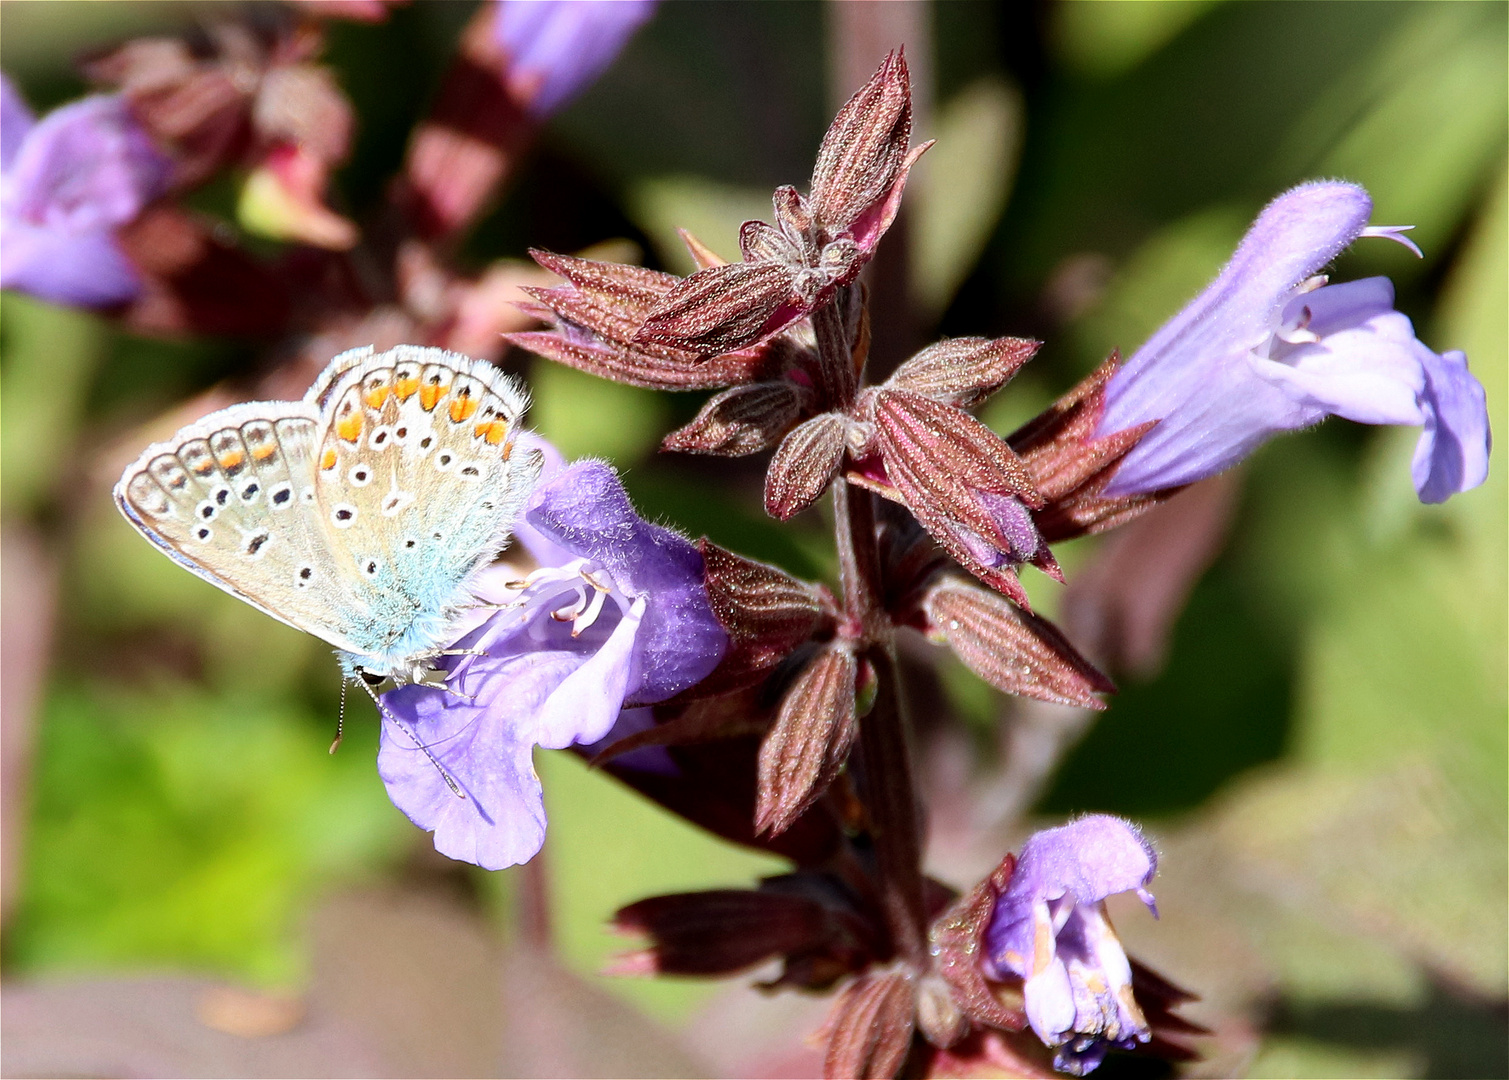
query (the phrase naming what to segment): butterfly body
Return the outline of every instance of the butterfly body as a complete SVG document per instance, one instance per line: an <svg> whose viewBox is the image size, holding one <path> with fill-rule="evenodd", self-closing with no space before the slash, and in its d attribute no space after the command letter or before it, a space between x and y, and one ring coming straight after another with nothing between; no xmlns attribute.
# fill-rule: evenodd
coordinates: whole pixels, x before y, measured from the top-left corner
<svg viewBox="0 0 1509 1080"><path fill-rule="evenodd" d="M113 494L122 513L146 538L185 568L265 612L336 647L348 675L429 683L454 618L471 599L466 583L508 543L514 522L539 473L539 454L516 446L527 397L514 381L489 364L433 348L401 346L379 355L363 348L338 355L301 401L242 404L216 412L146 450L124 473Z"/></svg>

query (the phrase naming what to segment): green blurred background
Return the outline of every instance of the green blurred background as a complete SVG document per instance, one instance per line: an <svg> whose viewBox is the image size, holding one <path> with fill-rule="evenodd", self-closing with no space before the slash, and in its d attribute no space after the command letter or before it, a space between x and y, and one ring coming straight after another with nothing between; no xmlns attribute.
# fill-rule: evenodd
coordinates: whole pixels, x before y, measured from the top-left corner
<svg viewBox="0 0 1509 1080"><path fill-rule="evenodd" d="M1036 810L1047 817L1100 809L1144 820L1164 848L1164 922L1126 928L1167 973L1267 1032L1239 1056L1253 1076L1504 1076L1506 958L1506 473L1501 439L1487 485L1436 508L1417 504L1407 471L1416 432L1332 424L1267 446L1246 468L1227 544L1193 590L1160 673L1133 679L1057 773ZM929 334L1026 334L1047 342L1038 357L981 416L1004 433L1118 347L1128 353L1211 278L1264 201L1300 179L1342 176L1372 191L1377 224L1415 224L1423 261L1390 244L1365 243L1338 263L1335 279L1387 273L1423 341L1468 352L1499 433L1506 431L1506 9L1503 3L948 3L927 9L932 55L916 57L932 107L918 136L939 138L909 191L907 234L916 320ZM138 339L97 318L6 294L0 304L4 523L36 550L7 562L54 602L45 678L11 814L3 972L8 980L162 969L196 971L267 988L299 988L309 977L308 914L333 892L438 872L423 837L388 803L373 767L376 729L360 703L341 752L327 759L340 681L327 649L176 569L133 535L109 503L108 486L154 416L256 364L245 343ZM533 158L465 248L474 263L627 238L649 264L686 272L676 225L731 254L738 221L766 214L772 185L804 182L829 113L827 14L821 4L668 3L600 82L554 121ZM514 354L534 388L533 424L568 454L611 457L645 514L812 577L832 573L820 514L779 529L760 510L758 465L656 457L657 440L700 402L625 388ZM555 934L568 965L589 979L618 943L600 929L614 907L654 892L745 883L779 864L712 841L559 753L539 753L551 822L546 864ZM471 6L437 2L396 10L384 25L332 24L327 59L357 107L358 142L332 201L357 218L380 197ZM17 4L0 4L0 62L40 111L83 91L69 64L79 50L235 8L168 4ZM988 778L1004 702L956 677L939 707L972 733L975 775ZM689 1022L714 988L604 979L601 984L672 1026ZM520 872L452 874L506 936ZM236 228L233 183L198 198ZM1070 571L1095 557L1092 539L1060 553ZM1051 612L1054 588L1036 579L1031 590ZM7 596L6 652L19 650Z"/></svg>

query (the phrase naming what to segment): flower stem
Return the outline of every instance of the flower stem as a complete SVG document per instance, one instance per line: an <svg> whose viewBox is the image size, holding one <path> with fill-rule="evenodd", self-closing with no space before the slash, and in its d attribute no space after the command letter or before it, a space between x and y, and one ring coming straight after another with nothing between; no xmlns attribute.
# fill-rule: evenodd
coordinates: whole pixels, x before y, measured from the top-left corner
<svg viewBox="0 0 1509 1080"><path fill-rule="evenodd" d="M873 495L839 480L832 487L843 602L850 632L857 637L860 657L871 665L877 681L874 705L861 721L857 751L857 793L866 810L874 841L885 916L897 953L921 970L927 963L926 915L921 864L921 827L906 720L894 647L894 629L883 603L883 582L875 525ZM818 341L832 340L819 329ZM832 371L833 356L823 358Z"/></svg>

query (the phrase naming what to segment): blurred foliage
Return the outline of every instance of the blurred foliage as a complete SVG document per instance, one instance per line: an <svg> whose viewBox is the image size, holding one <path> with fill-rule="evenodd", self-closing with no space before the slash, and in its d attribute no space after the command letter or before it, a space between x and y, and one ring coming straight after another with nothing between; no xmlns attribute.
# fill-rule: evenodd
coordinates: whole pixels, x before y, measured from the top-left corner
<svg viewBox="0 0 1509 1080"><path fill-rule="evenodd" d="M1501 438L1487 486L1436 508L1417 504L1406 469L1415 434L1332 424L1270 445L1246 467L1246 489L1227 550L1194 590L1162 674L1128 686L1064 764L1039 810L1122 812L1197 831L1280 913L1252 919L1283 1004L1255 1075L1480 1075L1482 1057L1444 1058L1425 1033L1456 1022L1444 984L1499 998L1505 983L1506 470ZM1467 350L1501 434L1505 429L1505 6L1501 4L1060 3L1046 8L957 1L936 8L937 109L908 207L917 311L949 334L1030 334L1046 341L1040 356L982 416L1007 432L1116 347L1128 353L1213 276L1260 205L1287 186L1313 176L1345 176L1373 191L1379 223L1413 223L1426 259L1371 241L1339 260L1338 278L1387 273L1428 344ZM121 966L187 966L272 984L301 978L300 924L319 891L398 871L419 837L387 802L372 765L376 736L366 702L354 703L345 747L326 758L339 679L323 648L173 567L134 536L109 505L108 484L141 444L174 424L161 413L224 380L246 379L257 359L239 342L158 342L122 335L101 320L7 295L0 305L4 515L45 529L64 568L61 627L38 742L23 889L4 936L7 975ZM773 184L804 183L827 116L820 5L666 4L603 80L561 115L464 254L477 262L622 238L644 247L650 264L690 269L673 230L683 225L728 257L739 220L767 214ZM779 528L759 508L759 467L655 457L657 440L698 406L694 395L651 395L514 355L533 383L534 424L568 453L612 458L645 514L811 577L833 574L820 511ZM589 974L615 946L600 927L613 907L655 891L746 882L776 865L698 834L562 755L540 754L551 824L547 866L557 933L568 962ZM442 70L468 5L414 4L380 25L336 25L327 55L362 119L336 202L358 217L376 203ZM187 23L206 9L176 5L5 4L0 60L40 107L80 91L66 58L125 34ZM664 1019L683 1018L712 991L699 985L604 981ZM954 665L943 680L970 723L986 726L1002 704ZM1095 551L1092 539L1060 553L1070 573ZM1056 588L1032 573L1027 585L1051 612ZM1482 1045L1484 1028L1463 1020L1458 1045ZM483 888L507 893L512 871Z"/></svg>

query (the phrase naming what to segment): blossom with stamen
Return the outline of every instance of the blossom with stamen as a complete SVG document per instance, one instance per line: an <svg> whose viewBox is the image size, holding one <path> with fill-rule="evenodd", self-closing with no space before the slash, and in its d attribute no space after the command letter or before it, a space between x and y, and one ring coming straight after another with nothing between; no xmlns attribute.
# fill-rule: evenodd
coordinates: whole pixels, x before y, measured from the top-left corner
<svg viewBox="0 0 1509 1080"><path fill-rule="evenodd" d="M1045 1045L1056 1049L1054 1067L1079 1076L1096 1069L1110 1048L1130 1049L1151 1039L1150 1027L1133 994L1131 966L1106 913L1105 898L1133 890L1156 915L1153 897L1145 888L1156 872L1156 853L1132 824L1109 815L1088 815L1064 826L1038 832L1026 841L1004 891L997 899L985 935L981 966L986 977L998 981L1021 979L1028 1022Z"/></svg>
<svg viewBox="0 0 1509 1080"><path fill-rule="evenodd" d="M437 851L493 870L529 860L540 848L546 823L540 785L532 764L533 749L597 743L609 733L623 710L666 700L711 673L728 642L706 599L701 554L687 539L638 517L610 466L585 460L560 471L537 487L515 532L541 565L521 582L504 566L485 571L474 587L480 599L498 605L497 612L457 642L457 649L474 651L450 659L447 689L409 685L382 696L395 722L384 723L378 768L394 803L418 825L434 832ZM466 794L456 798L425 749Z"/></svg>
<svg viewBox="0 0 1509 1080"><path fill-rule="evenodd" d="M1298 187L1275 199L1261 214L1216 280L1136 352L1108 383L1097 439L1151 421L1159 422L1125 457L1102 495L1114 498L1185 485L1233 466L1276 433L1312 426L1331 414L1362 423L1423 426L1411 470L1421 501L1433 503L1481 484L1486 477L1490 439L1485 393L1460 350L1437 354L1416 339L1410 319L1393 309L1394 289L1387 278L1377 277L1333 285L1316 273L1359 237L1394 239L1419 255L1404 226L1367 226L1372 201L1360 186L1318 181Z"/></svg>

